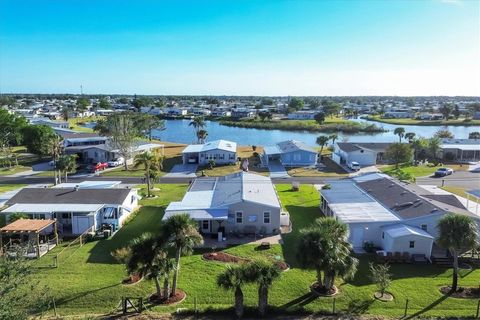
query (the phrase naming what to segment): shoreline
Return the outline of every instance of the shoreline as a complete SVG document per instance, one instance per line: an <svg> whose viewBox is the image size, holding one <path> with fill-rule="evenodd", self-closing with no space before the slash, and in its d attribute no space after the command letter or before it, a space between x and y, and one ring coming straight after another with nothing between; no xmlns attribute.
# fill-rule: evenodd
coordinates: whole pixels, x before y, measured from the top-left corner
<svg viewBox="0 0 480 320"><path fill-rule="evenodd" d="M426 120L404 119L386 119L370 116L366 116L368 117L364 117L365 120L394 125L400 126L404 125L419 126L461 126L459 127L466 126L464 127L473 126L480 126L480 120L473 120L468 121L462 120L447 120L449 121L441 120Z"/></svg>

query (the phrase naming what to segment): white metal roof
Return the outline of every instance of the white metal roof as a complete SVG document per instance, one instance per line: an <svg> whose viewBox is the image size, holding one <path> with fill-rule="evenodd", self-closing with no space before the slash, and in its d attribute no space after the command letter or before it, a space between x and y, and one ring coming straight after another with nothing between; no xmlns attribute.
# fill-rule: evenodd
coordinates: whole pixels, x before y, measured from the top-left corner
<svg viewBox="0 0 480 320"><path fill-rule="evenodd" d="M187 212L192 219L197 220L227 220L228 218L228 210L227 208L224 208L220 209L197 210L190 210ZM186 212L184 211L167 211L161 220L165 220L174 215L182 214Z"/></svg>
<svg viewBox="0 0 480 320"><path fill-rule="evenodd" d="M374 172L372 173L368 173L356 176L352 179L357 183L358 183L375 180L386 178L391 178L387 175L382 173L378 173Z"/></svg>
<svg viewBox="0 0 480 320"><path fill-rule="evenodd" d="M40 213L63 212L94 212L102 208L104 204L62 204L56 203L58 204L15 204L7 208L2 211L4 213L13 213L17 212L32 213Z"/></svg>
<svg viewBox="0 0 480 320"><path fill-rule="evenodd" d="M435 238L427 232L419 228L402 224L394 224L396 225L392 225L384 227L383 228L384 232L393 238L398 238L406 236L411 236L413 235L420 236L432 239Z"/></svg>
<svg viewBox="0 0 480 320"><path fill-rule="evenodd" d="M478 144L442 144L441 147L443 149L458 149L466 151L479 151L480 149L480 143Z"/></svg>
<svg viewBox="0 0 480 320"><path fill-rule="evenodd" d="M390 211L373 199L366 193L355 185L354 181L350 180L345 180L341 181L330 181L329 183L332 189L321 189L320 191L322 195L326 200L336 216L345 223L371 222L392 221L399 221L400 219Z"/></svg>
<svg viewBox="0 0 480 320"><path fill-rule="evenodd" d="M197 144L189 145L181 152L184 153L195 153L204 152L217 149L226 151L231 152L236 152L237 148L237 143L225 140L217 140L209 142L208 142L204 144Z"/></svg>
<svg viewBox="0 0 480 320"><path fill-rule="evenodd" d="M55 188L72 188L77 187L80 189L105 189L112 188L121 184L121 181L84 181L80 183L62 183L52 187Z"/></svg>

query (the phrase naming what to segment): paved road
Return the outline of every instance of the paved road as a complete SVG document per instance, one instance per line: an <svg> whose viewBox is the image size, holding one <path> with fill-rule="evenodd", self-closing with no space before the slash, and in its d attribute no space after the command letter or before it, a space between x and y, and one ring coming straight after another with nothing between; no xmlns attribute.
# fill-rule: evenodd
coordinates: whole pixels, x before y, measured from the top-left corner
<svg viewBox="0 0 480 320"><path fill-rule="evenodd" d="M480 188L480 172L462 171L455 171L452 175L445 177L439 178L431 177L417 178L415 182L419 185L431 185L442 186L442 179L445 186L454 186L463 188L468 189L476 189Z"/></svg>

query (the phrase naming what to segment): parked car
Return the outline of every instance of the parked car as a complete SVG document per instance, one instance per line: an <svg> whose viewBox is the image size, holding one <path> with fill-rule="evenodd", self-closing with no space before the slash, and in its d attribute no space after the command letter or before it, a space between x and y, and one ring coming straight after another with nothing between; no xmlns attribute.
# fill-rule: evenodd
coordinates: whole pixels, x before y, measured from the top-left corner
<svg viewBox="0 0 480 320"><path fill-rule="evenodd" d="M116 167L124 164L124 158L122 157L120 157L118 158L108 162L108 167Z"/></svg>
<svg viewBox="0 0 480 320"><path fill-rule="evenodd" d="M348 168L350 168L352 170L356 171L360 170L361 167L360 166L358 162L353 161L349 163L348 164Z"/></svg>
<svg viewBox="0 0 480 320"><path fill-rule="evenodd" d="M434 174L436 178L437 177L444 177L453 173L453 170L450 168L440 168L436 170Z"/></svg>
<svg viewBox="0 0 480 320"><path fill-rule="evenodd" d="M108 163L106 162L103 163L101 162L97 163L96 165L92 165L91 167L91 171L94 172L100 171L105 169L108 168Z"/></svg>

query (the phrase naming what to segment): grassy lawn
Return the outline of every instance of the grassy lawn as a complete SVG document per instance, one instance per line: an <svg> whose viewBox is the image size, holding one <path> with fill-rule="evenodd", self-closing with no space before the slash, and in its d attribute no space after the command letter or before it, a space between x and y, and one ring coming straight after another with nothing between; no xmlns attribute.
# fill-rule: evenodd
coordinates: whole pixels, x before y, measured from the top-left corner
<svg viewBox="0 0 480 320"><path fill-rule="evenodd" d="M100 116L92 116L94 117L78 118L72 118L68 120L70 128L71 129L76 131L90 133L88 132L93 132L93 129L85 127L82 125L88 122L92 122L97 121L105 117Z"/></svg>
<svg viewBox="0 0 480 320"><path fill-rule="evenodd" d="M471 120L473 119L465 120L464 118L448 120L427 120L405 119L388 119L382 118L378 116L367 117L368 121L369 120L385 123L400 125L412 125L435 126L449 125L464 126L473 126L480 125L480 120Z"/></svg>
<svg viewBox="0 0 480 320"><path fill-rule="evenodd" d="M462 197L467 198L468 195L465 192L466 189L465 188L450 186L446 186L442 187L439 187L444 190ZM470 196L470 201L480 203L480 199L476 199L472 196Z"/></svg>
<svg viewBox="0 0 480 320"><path fill-rule="evenodd" d="M0 184L0 193L1 193L14 190L19 188L27 186L24 184Z"/></svg>
<svg viewBox="0 0 480 320"><path fill-rule="evenodd" d="M60 266L55 269L42 268L37 271L34 277L50 287L60 316L71 314L98 314L111 312L119 302L122 296L145 297L154 291L154 283L145 280L135 285L125 286L120 283L125 276L125 268L114 261L109 252L126 245L130 240L144 232L157 232L164 209L169 202L181 199L187 187L186 185L159 185L158 197L141 201L142 207L133 220L108 240L91 242L79 248L72 249L60 257ZM362 256L360 260L359 271L354 280L347 282L336 280L341 292L336 297L336 310L358 314L363 313L398 317L402 315L406 299L409 298L409 315L419 312L420 316L474 316L476 309L477 300L471 299L462 300L444 297L439 291L439 287L450 283L451 270L428 265L393 265L391 270L393 274L393 282L389 290L395 297L394 302L382 303L371 298L375 289L368 279L368 256ZM227 249L230 253L250 258L262 255L272 256L276 255L283 256L292 268L283 274L270 290L269 302L273 309L279 309L286 311L329 312L332 306L332 298L310 298L308 287L315 279L315 271L299 269L296 259L296 248L300 228L307 226L319 215L318 205L319 197L318 193L312 186L302 185L299 192L290 191L290 185L277 185L277 190L283 205L290 213L294 229L291 233L284 235L284 245L275 245L268 251L256 251L253 245L234 246ZM187 299L179 305L167 307L150 307L153 312L171 312L179 307L193 309L195 297L200 311L230 308L233 302L233 293L220 290L216 286L216 276L225 269L225 264L203 261L199 250L194 255L182 258L179 282L179 286L187 292ZM480 271L475 269L471 271L461 271L460 285L478 286ZM244 288L246 307L255 307L257 296L256 287L249 285ZM40 265L47 265L61 248L57 248L36 263Z"/></svg>
<svg viewBox="0 0 480 320"><path fill-rule="evenodd" d="M14 166L11 168L0 168L0 176L6 175L10 175L22 172L28 171L32 169L30 166L18 165L19 166Z"/></svg>
<svg viewBox="0 0 480 320"><path fill-rule="evenodd" d="M448 167L456 171L463 171L468 170L468 166L464 166L456 164L446 164L442 166L424 165L412 166L414 165L400 165L399 167L403 172L408 173L416 177L421 177L430 176L439 168L444 167ZM382 166L378 166L381 171L389 175L395 175L396 170L394 165L384 165Z"/></svg>

